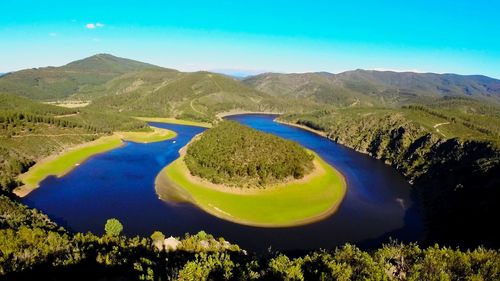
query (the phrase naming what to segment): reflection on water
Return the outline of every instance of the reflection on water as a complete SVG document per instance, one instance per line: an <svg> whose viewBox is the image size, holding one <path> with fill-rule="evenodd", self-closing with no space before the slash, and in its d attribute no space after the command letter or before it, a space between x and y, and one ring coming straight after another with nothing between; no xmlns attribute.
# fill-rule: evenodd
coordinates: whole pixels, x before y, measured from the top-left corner
<svg viewBox="0 0 500 281"><path fill-rule="evenodd" d="M173 130L179 133L175 139L149 144L130 143L117 149L93 157L62 178L49 177L41 183L40 187L23 200L28 205L40 209L60 224L74 231L91 231L98 234L103 233L105 220L111 217L117 218L124 224L124 232L128 235L140 234L148 236L157 229L168 235L180 236L187 232L194 233L203 230L236 243L246 249L259 251L269 248L285 250L323 248L330 248L347 242L373 244L390 236L405 241L416 241L421 235L421 218L412 206L410 187L398 173L381 162L303 130L273 122L273 116L257 115L239 115L228 118L263 131L296 141L319 154L323 159L338 169L346 177L348 188L346 196L337 213L327 219L310 225L288 228L260 228L239 225L216 218L187 203L165 203L159 199L154 188L154 180L160 170L178 157L178 150L194 136L205 129L196 127L155 123L151 125Z"/></svg>

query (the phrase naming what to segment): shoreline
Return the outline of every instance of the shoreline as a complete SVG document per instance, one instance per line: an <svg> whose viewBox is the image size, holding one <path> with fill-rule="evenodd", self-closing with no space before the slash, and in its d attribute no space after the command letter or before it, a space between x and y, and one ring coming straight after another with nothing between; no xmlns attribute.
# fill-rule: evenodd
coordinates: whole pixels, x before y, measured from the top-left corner
<svg viewBox="0 0 500 281"><path fill-rule="evenodd" d="M38 161L24 173L20 174L17 178L24 184L17 187L12 191L18 197L23 198L39 187L40 182L50 176L62 177L70 172L79 165L85 162L91 157L123 146L125 143L115 136L107 136L101 137L93 141L87 142L66 148L59 153L42 158ZM89 154L85 157L79 159L78 163L71 163L71 165L66 165L65 169L61 171L53 173L54 172L47 172L40 176L34 175L33 174L37 173L39 169L43 170L45 166L50 164L52 162L57 162L61 158L72 153L76 153L81 150L94 148L100 146L107 146L95 153ZM119 141L119 144L114 142ZM31 181L28 183L25 181Z"/></svg>
<svg viewBox="0 0 500 281"><path fill-rule="evenodd" d="M153 132L116 132L112 135L108 136L103 136L95 140L69 147L56 154L41 158L27 171L17 176L17 179L21 181L23 185L17 187L11 192L22 199L34 190L38 188L41 182L49 176L55 176L59 178L67 174L77 167L85 162L92 157L118 148L124 146L126 142L147 143L167 140L176 137L177 133L171 130L156 128L152 128Z"/></svg>
<svg viewBox="0 0 500 281"><path fill-rule="evenodd" d="M249 115L253 114L268 115L280 115L284 113L280 112L273 112L269 111L265 112L247 111L239 110L235 110L233 111L229 111L223 112L216 114L217 119L221 119L228 116L239 115Z"/></svg>
<svg viewBox="0 0 500 281"><path fill-rule="evenodd" d="M218 191L235 194L255 194L263 190L270 190L282 188L284 185L288 185L296 183L303 183L312 177L318 176L318 173L327 173L324 169L320 164L318 159L320 159L319 155L315 152L311 150L305 148L307 152L314 155L313 165L313 169L306 175L303 178L297 179L288 180L281 183L273 184L267 187L261 189L256 187L244 188L234 186L230 186L222 184L216 184L209 181L200 177L192 175L189 169L186 176L193 182L197 184L203 185ZM196 141L200 138L203 132L196 135L185 145L179 149L179 157L175 161L179 159L183 159L186 154L187 148L190 144Z"/></svg>
<svg viewBox="0 0 500 281"><path fill-rule="evenodd" d="M320 157L315 152L311 151L315 156L315 166L318 165L312 172L303 178L296 181L282 183L263 189L254 188L242 190L236 187L219 186L204 180L194 181L193 178L183 160L183 156L187 147L196 137L193 137L193 139L179 150L179 157L160 171L155 179L155 190L160 200L173 203L187 202L216 217L236 223L255 227L278 228L291 227L305 225L320 221L327 218L337 211L344 199L347 191L347 183L343 174L332 166L327 163ZM330 194L332 202L329 207L315 214L302 218L295 218L290 221L284 222L275 222L267 223L239 217L232 214L227 210L226 206L217 206L217 200L202 202L208 200L199 194L193 193L193 187L202 193L207 192L218 197L229 197L234 200L249 198L253 200L258 199L252 197L261 197L261 200L268 200L267 196L273 196L275 201L277 197L283 200L283 196L291 195L298 190L304 190L304 187L324 178L328 178L328 182L320 185L318 193L323 194L327 189L337 195ZM189 187L184 187L177 181L171 177L172 172L173 174L181 177L179 181L187 181L187 185L192 185L191 191ZM302 202L294 202L298 199L296 197L288 206L295 206ZM318 185L313 184L314 188L318 188ZM304 196L299 198L304 201ZM276 212L284 211L277 209Z"/></svg>
<svg viewBox="0 0 500 281"><path fill-rule="evenodd" d="M318 135L326 138L330 140L331 140L327 135L325 132L321 131L308 127L307 126L294 123L280 120L275 119L275 120L272 121L285 125L302 129Z"/></svg>
<svg viewBox="0 0 500 281"><path fill-rule="evenodd" d="M189 126L193 126L207 128L211 128L213 124L206 122L193 121L187 120L168 117L132 117L134 118L142 121L149 122L153 122L169 124L173 124Z"/></svg>

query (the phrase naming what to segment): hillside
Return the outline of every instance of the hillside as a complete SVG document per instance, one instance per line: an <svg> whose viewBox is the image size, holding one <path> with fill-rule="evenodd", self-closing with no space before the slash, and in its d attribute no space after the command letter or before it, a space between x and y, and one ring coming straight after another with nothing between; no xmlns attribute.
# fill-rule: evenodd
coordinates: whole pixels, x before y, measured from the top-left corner
<svg viewBox="0 0 500 281"><path fill-rule="evenodd" d="M107 83L106 86L112 94L94 100L90 106L92 108L135 116L175 117L195 120L214 121L215 113L237 109L252 111L280 111L284 109L283 103L274 98L249 87L232 78L223 75L206 72L196 72L192 73L174 72L162 70L146 70L135 73L123 75Z"/></svg>
<svg viewBox="0 0 500 281"><path fill-rule="evenodd" d="M269 96L242 83L237 79L224 75L206 72L198 72L188 73L131 60L112 56L107 54L98 54L81 60L75 61L60 67L48 67L18 71L0 77L0 92L27 97L31 99L45 101L92 101L90 108L103 112L112 112L130 116L142 116L175 117L198 120L209 121L214 120L217 113L233 110L256 111L275 111L280 112L292 109L301 112L304 108L313 109L313 103L295 100L285 100Z"/></svg>
<svg viewBox="0 0 500 281"><path fill-rule="evenodd" d="M98 95L106 94L102 87L104 83L123 74L144 69L155 68L160 68L153 65L127 59L121 58L106 54L98 54L81 60L75 61L60 67L48 67L28 69L9 73L0 77L0 92L13 94L39 100L81 99L88 100Z"/></svg>
<svg viewBox="0 0 500 281"><path fill-rule="evenodd" d="M442 74L380 71L354 70L336 74L322 72L318 73L288 74L268 73L246 78L243 82L256 89L274 96L296 97L309 98L319 102L323 102L343 106L391 106L426 101L445 96L462 97L470 97L480 100L500 103L500 80L478 75L467 76L452 74Z"/></svg>
<svg viewBox="0 0 500 281"><path fill-rule="evenodd" d="M382 160L396 169L414 186L412 190L423 210L426 227L426 242L440 242L463 246L483 244L494 246L498 245L497 237L500 233L492 227L491 222L499 211L498 206L500 199L500 184L498 176L500 172L500 120L498 107L463 98L444 98L432 104L408 106L403 108L349 108L317 111L306 114L292 114L280 117L282 120L316 129L325 132L329 138L341 144Z"/></svg>

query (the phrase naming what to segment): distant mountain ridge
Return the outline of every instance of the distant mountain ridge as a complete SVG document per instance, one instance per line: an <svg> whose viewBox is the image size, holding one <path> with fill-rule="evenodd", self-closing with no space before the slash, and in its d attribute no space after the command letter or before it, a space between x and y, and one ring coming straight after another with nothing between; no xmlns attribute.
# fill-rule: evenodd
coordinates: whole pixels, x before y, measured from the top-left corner
<svg viewBox="0 0 500 281"><path fill-rule="evenodd" d="M335 74L324 72L292 74L266 73L246 78L243 82L263 92L276 96L310 97L318 102L326 102L335 101L344 105L359 103L366 105L383 105L402 104L414 102L429 98L436 98L447 96L471 97L500 103L500 80L480 75L438 74L430 73L398 72L389 71L354 70Z"/></svg>

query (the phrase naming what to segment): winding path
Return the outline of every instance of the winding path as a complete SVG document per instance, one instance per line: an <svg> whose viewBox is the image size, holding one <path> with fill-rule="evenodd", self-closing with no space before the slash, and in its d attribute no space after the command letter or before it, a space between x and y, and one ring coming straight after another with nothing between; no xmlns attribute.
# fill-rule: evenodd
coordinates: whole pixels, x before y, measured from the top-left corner
<svg viewBox="0 0 500 281"><path fill-rule="evenodd" d="M445 137L447 136L441 132L438 128L440 126L450 124L450 122L444 122L442 123L438 123L433 126L433 128L435 128L437 133L441 134L444 138Z"/></svg>

